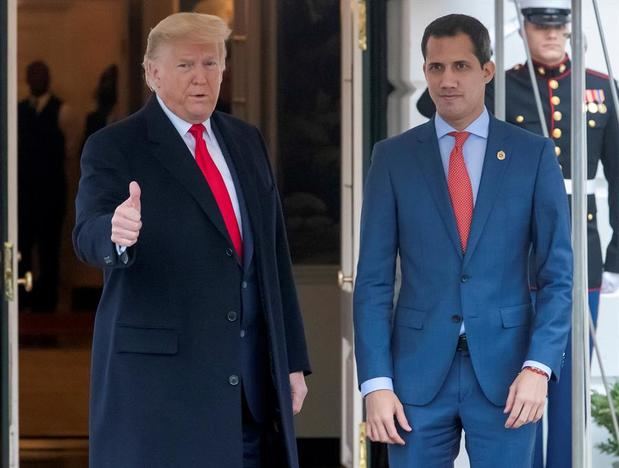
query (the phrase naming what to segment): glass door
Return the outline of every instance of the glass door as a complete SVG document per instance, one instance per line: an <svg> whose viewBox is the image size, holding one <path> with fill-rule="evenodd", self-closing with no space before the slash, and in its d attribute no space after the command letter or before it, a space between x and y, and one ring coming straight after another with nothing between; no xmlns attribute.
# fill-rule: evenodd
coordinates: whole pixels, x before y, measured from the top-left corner
<svg viewBox="0 0 619 468"><path fill-rule="evenodd" d="M16 0L9 0L1 3L0 12L0 73L1 79L0 100L0 191L1 198L0 237L2 244L2 266L3 272L0 282L2 288L0 353L1 357L1 440L0 444L1 466L14 468L19 466L18 390L17 290L21 283L27 286L25 280L17 279L17 193L16 110Z"/></svg>

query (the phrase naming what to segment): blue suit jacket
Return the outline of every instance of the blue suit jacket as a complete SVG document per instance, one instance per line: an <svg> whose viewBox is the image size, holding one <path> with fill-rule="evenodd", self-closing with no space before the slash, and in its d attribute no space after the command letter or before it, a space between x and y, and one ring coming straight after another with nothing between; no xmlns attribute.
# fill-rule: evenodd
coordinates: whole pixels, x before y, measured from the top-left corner
<svg viewBox="0 0 619 468"><path fill-rule="evenodd" d="M484 395L497 406L505 404L509 387L525 360L539 361L552 368L553 378L558 378L570 328L572 269L568 204L561 172L551 141L491 117L486 154L466 254L462 253L441 159L433 120L375 146L372 165L367 178L361 225L361 247L354 297L354 316L359 382L378 377L391 377L401 402L420 405L430 402L443 384L454 356L462 319L465 324L473 366ZM532 249L539 286L535 309L531 303L528 279L529 253ZM394 307L394 282L397 255L401 260L402 284ZM505 153L504 160L497 157L499 150Z"/></svg>

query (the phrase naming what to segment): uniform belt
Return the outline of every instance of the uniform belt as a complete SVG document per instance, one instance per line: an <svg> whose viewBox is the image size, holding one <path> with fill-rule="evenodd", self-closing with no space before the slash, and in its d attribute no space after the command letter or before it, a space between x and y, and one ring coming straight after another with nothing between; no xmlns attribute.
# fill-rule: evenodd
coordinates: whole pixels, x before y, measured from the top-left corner
<svg viewBox="0 0 619 468"><path fill-rule="evenodd" d="M586 193L589 195L595 195L596 182L595 179L588 179L590 180L586 180ZM570 179L566 179L564 180L566 192L568 195L572 195L573 191L573 181Z"/></svg>
<svg viewBox="0 0 619 468"><path fill-rule="evenodd" d="M459 335L457 347L457 351L462 352L468 353L469 348L468 347L468 343L467 339L466 334L462 334L460 335Z"/></svg>

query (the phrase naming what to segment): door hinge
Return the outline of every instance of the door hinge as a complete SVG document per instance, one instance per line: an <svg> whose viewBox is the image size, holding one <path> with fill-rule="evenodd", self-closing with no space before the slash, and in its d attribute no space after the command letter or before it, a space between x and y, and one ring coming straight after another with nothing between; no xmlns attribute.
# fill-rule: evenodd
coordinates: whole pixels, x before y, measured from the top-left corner
<svg viewBox="0 0 619 468"><path fill-rule="evenodd" d="M13 263L14 247L13 243L9 242L4 242L3 255L4 277L4 296L6 301L13 301L15 297L15 289L13 269Z"/></svg>
<svg viewBox="0 0 619 468"><path fill-rule="evenodd" d="M365 422L360 423L359 438L359 468L368 468L367 445L367 427Z"/></svg>
<svg viewBox="0 0 619 468"><path fill-rule="evenodd" d="M363 51L367 51L367 5L366 0L358 0L358 19L359 33L358 42L359 48Z"/></svg>

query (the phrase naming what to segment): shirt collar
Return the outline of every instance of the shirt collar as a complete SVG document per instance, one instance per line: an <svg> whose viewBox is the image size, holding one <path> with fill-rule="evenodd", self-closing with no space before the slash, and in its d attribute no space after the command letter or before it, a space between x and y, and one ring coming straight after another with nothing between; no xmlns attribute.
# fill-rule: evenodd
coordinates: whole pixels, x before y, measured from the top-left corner
<svg viewBox="0 0 619 468"><path fill-rule="evenodd" d="M165 104L161 98L157 95L155 95L162 109L173 125L179 134L183 137L189 132L189 130L193 124L185 121L172 112ZM201 123L206 127L207 138L211 138L212 132L210 118Z"/></svg>
<svg viewBox="0 0 619 468"><path fill-rule="evenodd" d="M41 110L46 106L49 101L51 97L51 93L49 91L37 97L31 95L30 97L32 105L36 108L37 112Z"/></svg>
<svg viewBox="0 0 619 468"><path fill-rule="evenodd" d="M489 114L485 106L484 106L483 110L479 117L472 122L470 125L463 130L482 138L487 139L489 130ZM450 132L458 131L449 124L437 113L435 115L435 126L437 137L439 140Z"/></svg>

